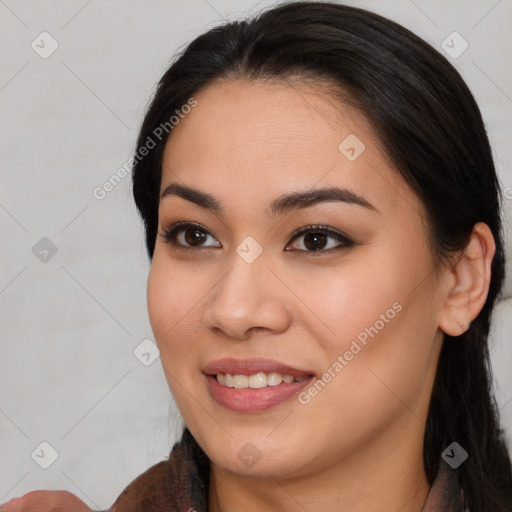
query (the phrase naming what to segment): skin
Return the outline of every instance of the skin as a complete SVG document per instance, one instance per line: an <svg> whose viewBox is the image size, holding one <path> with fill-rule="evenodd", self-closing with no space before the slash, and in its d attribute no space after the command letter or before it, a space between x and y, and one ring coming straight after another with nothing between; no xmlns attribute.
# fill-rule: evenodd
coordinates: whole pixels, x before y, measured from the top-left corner
<svg viewBox="0 0 512 512"><path fill-rule="evenodd" d="M201 248L191 246L182 229L177 249L158 235L147 286L148 312L167 380L183 419L211 460L210 511L295 510L322 511L343 506L344 511L421 511L429 492L422 455L425 420L444 332L457 337L477 315L486 299L495 242L486 224L477 224L465 254L456 262L435 268L427 240L425 212L421 201L404 182L381 149L370 124L359 114L310 85L220 80L194 96L199 104L173 130L164 153L161 192L172 182L209 192L223 204L224 214L214 213L173 194L160 199L159 234L176 221L199 222L208 231ZM201 369L206 363L224 357L268 357L322 376L365 327L371 326L397 301L403 308L306 406L294 398L263 412L243 413L227 410L212 399ZM341 202L324 202L272 219L265 210L272 200L283 194L331 185L346 187L367 199L379 211ZM356 245L310 257L304 234L292 241L293 230L312 224L323 224L348 235ZM367 149L354 161L349 161L337 147L350 134L356 134ZM264 250L254 262L248 264L235 250L247 236L252 236ZM250 441L262 456L250 469L236 455ZM322 248L341 246L329 236Z"/></svg>
<svg viewBox="0 0 512 512"><path fill-rule="evenodd" d="M329 97L319 86L234 80L214 83L194 96L198 103L173 129L164 154L161 192L172 182L193 187L215 196L225 208L220 215L172 194L159 201L159 235L173 222L189 221L201 224L208 231L202 247L177 249L158 235L147 287L148 312L169 386L186 424L211 461L209 511L217 512L345 510L349 512L421 512L429 491L422 458L425 423L443 332L458 337L486 303L495 244L487 224L476 223L467 248L436 268L427 240L425 211L420 200L404 182L381 149L371 126L362 115ZM402 307L352 359L305 405L295 397L262 412L243 413L227 410L212 399L201 368L206 364L222 357L268 357L322 376L350 347L353 340L397 303ZM348 188L371 203L377 210L340 202L324 202L271 219L265 211L272 200L284 194L331 185ZM58 505L76 512L90 510L81 500L64 491L35 491L2 506L7 512L46 512ZM292 237L293 230L318 223L344 233L356 243L347 247L330 236L321 243L322 255L308 256L313 247L307 236ZM337 147L351 133L366 145L357 160L349 161ZM235 249L248 236L253 237L264 251L250 264ZM261 458L247 468L237 455L250 441ZM187 246L184 229L177 240Z"/></svg>

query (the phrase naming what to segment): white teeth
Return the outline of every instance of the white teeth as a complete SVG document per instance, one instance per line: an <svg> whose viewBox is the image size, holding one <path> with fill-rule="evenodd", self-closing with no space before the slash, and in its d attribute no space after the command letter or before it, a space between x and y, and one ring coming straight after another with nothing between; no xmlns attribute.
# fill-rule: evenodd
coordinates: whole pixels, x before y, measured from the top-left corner
<svg viewBox="0 0 512 512"><path fill-rule="evenodd" d="M246 375L235 375L234 374L233 379L234 388L239 389L247 388L249 383L249 377Z"/></svg>
<svg viewBox="0 0 512 512"><path fill-rule="evenodd" d="M283 379L281 374L273 372L268 375L268 385L271 386L275 386L281 384L281 383Z"/></svg>
<svg viewBox="0 0 512 512"><path fill-rule="evenodd" d="M258 389L270 386L276 386L282 383L291 383L295 381L302 381L308 377L304 376L295 378L290 375L283 375L276 372L272 372L267 374L263 372L259 372L251 375L242 375L224 374L220 373L216 375L216 379L221 385L238 389L243 389L247 388Z"/></svg>
<svg viewBox="0 0 512 512"><path fill-rule="evenodd" d="M255 389L262 388L267 386L267 376L264 372L260 372L256 374L254 374L249 376L248 381L248 387Z"/></svg>
<svg viewBox="0 0 512 512"><path fill-rule="evenodd" d="M225 380L224 385L228 387L234 387L233 379L233 375L229 374L225 374L224 379ZM217 376L217 381L218 379L218 374Z"/></svg>

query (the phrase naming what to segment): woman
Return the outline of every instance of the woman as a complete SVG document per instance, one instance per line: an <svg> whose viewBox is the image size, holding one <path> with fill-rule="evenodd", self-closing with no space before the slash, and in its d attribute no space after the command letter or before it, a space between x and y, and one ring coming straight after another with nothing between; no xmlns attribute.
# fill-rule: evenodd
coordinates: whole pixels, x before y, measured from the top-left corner
<svg viewBox="0 0 512 512"><path fill-rule="evenodd" d="M376 14L334 3L300 2L282 4L248 21L229 23L211 30L194 40L163 76L142 125L133 162L133 194L146 228L146 243L151 262L147 293L149 316L169 386L187 427L167 460L147 470L124 490L109 511L342 510L346 511L501 512L512 510L512 469L491 388L487 340L491 313L505 274L500 214L500 192L489 144L479 109L461 77L446 59L406 29ZM4 510L89 510L79 499L65 492L36 491L8 503Z"/></svg>

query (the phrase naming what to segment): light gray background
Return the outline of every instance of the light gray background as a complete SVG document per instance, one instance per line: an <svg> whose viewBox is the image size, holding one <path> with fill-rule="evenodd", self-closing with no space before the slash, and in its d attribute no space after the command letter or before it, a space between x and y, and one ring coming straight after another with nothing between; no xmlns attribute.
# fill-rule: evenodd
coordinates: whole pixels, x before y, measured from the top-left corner
<svg viewBox="0 0 512 512"><path fill-rule="evenodd" d="M166 1L104 0L55 1L0 0L0 81L1 157L0 220L2 232L0 271L1 384L0 393L0 503L35 489L68 489L94 508L108 508L125 486L148 467L166 458L180 431L181 421L172 401L159 360L146 367L132 353L143 339L152 338L145 301L148 262L143 242L143 231L130 194L130 181L128 177L100 202L91 193L130 158L144 110L157 82L178 49L204 31L223 21L255 12L276 2L217 0ZM512 88L510 27L512 15L511 0L450 1L442 0L347 1L375 11L404 24L441 51L441 42L455 30L470 44L462 55L452 61L467 81L483 111L507 200L505 206L510 225L512 196L511 149ZM498 387L498 400L508 436L512 439L512 336L511 265L509 260L506 292L496 311L492 350ZM47 60L40 57L30 46L44 30L50 33L60 46ZM48 469L42 469L30 455L45 440L60 454ZM57 246L57 253L44 263L33 254L32 247L45 236ZM511 238L507 230L508 255L511 259Z"/></svg>

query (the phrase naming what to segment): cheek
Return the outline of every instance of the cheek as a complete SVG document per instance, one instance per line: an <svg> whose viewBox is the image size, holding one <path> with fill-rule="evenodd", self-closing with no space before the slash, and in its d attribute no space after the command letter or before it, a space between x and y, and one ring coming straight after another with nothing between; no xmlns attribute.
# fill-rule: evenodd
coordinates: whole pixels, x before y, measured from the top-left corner
<svg viewBox="0 0 512 512"><path fill-rule="evenodd" d="M341 393L373 402L372 396L393 397L375 374L379 376L395 390L400 392L405 382L412 396L422 387L432 364L432 346L436 328L432 322L434 306L431 295L430 281L424 278L429 268L428 255L420 250L400 251L391 244L386 247L380 246L378 255L368 252L368 256L351 258L343 265L329 272L325 270L308 273L308 279L301 281L295 289L297 295L309 308L304 309L311 337L316 340L321 350L317 359L321 360L326 371L330 368L331 374L344 375L332 388L342 386Z"/></svg>
<svg viewBox="0 0 512 512"><path fill-rule="evenodd" d="M150 323L158 345L161 341L161 337L166 329L166 324L170 323L170 318L175 317L177 313L175 309L176 305L174 303L172 290L173 284L165 272L161 272L156 256L153 260L148 277L147 290L147 304Z"/></svg>
<svg viewBox="0 0 512 512"><path fill-rule="evenodd" d="M199 327L201 323L199 318L200 304L201 297L205 296L207 289L198 289L201 285L201 280L195 279L175 266L164 265L160 266L158 259L154 259L148 276L147 297L149 319L156 343L160 351L160 360L170 390L182 415L186 420L191 421L189 409L194 406L190 399L189 392L194 388L197 378L199 355L194 340L200 339Z"/></svg>
<svg viewBox="0 0 512 512"><path fill-rule="evenodd" d="M350 342L360 334L360 338L364 339L365 329L377 323L379 332L383 327L380 315L384 315L386 320L395 318L397 305L394 310L392 305L404 298L400 290L405 287L396 269L400 266L391 259L383 258L382 250L378 258L371 254L363 259L357 256L332 269L314 269L308 272L307 279L295 280L294 293L308 308L300 307L309 318L308 322L311 330L320 323L320 327L317 332L312 331L311 335L319 341L327 351L339 352L350 349Z"/></svg>
<svg viewBox="0 0 512 512"><path fill-rule="evenodd" d="M200 308L200 300L206 292L201 285L201 281L176 268L168 271L168 266L161 266L158 261L154 259L148 276L147 293L147 300L149 319L158 346L165 362L167 352L172 351L174 355L189 344L191 338L197 330L200 323L198 319Z"/></svg>

